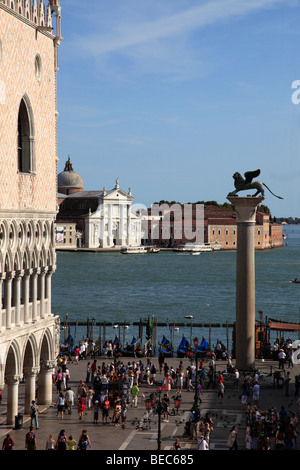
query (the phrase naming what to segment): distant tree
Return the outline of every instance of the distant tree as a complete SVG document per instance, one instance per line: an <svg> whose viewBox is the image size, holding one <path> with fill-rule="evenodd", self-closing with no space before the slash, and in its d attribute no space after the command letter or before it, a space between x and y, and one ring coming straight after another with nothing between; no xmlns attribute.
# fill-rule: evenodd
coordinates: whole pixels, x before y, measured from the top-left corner
<svg viewBox="0 0 300 470"><path fill-rule="evenodd" d="M271 212L268 206L267 206L263 204L262 204L260 205L259 206L259 211L260 211L270 216L271 219Z"/></svg>

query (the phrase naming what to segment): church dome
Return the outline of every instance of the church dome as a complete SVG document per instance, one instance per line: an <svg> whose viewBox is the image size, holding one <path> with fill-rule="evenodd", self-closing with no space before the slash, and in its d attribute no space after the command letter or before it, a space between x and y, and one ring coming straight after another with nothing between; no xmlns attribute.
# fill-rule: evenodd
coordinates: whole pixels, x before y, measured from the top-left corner
<svg viewBox="0 0 300 470"><path fill-rule="evenodd" d="M69 194L72 192L81 191L84 189L83 181L80 175L73 170L73 167L71 161L69 156L65 166L64 171L58 174L58 191L62 193Z"/></svg>

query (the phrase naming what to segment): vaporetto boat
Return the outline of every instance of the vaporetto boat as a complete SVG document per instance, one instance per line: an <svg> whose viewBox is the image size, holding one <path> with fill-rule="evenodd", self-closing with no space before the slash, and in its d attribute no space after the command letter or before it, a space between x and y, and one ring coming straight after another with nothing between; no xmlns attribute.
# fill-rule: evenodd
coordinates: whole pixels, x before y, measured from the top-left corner
<svg viewBox="0 0 300 470"><path fill-rule="evenodd" d="M124 254L136 254L155 253L159 253L159 248L151 246L132 246L128 247L122 247L121 249L121 253Z"/></svg>
<svg viewBox="0 0 300 470"><path fill-rule="evenodd" d="M120 251L121 251L122 254L147 254L148 252L147 247L141 246L131 246L129 247L122 247Z"/></svg>
<svg viewBox="0 0 300 470"><path fill-rule="evenodd" d="M177 247L173 249L173 251L178 252L187 252L192 253L209 252L217 250L219 250L222 248L221 245L217 244L197 244L189 243L191 244L180 245Z"/></svg>

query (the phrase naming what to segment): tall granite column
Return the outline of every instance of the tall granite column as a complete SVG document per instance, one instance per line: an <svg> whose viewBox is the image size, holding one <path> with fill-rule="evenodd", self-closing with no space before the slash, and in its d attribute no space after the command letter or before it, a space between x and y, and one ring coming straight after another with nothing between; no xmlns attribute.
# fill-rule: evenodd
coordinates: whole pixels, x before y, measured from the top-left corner
<svg viewBox="0 0 300 470"><path fill-rule="evenodd" d="M254 231L256 220L256 214L257 206L265 199L262 197L254 197L250 196L246 197L230 196L228 194L227 198L233 205L237 215L237 248L236 255L237 259L236 264L236 337L235 341L236 363L237 369L244 371L255 367L255 246Z"/></svg>

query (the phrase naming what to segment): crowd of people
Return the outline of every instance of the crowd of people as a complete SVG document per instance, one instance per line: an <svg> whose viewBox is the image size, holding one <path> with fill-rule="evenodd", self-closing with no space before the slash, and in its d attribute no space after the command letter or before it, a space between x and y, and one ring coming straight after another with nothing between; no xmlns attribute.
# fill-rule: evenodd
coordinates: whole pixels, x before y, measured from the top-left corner
<svg viewBox="0 0 300 470"><path fill-rule="evenodd" d="M65 414L77 413L79 421L88 420L94 424L111 425L124 428L127 423L129 409L136 407L156 389L158 374L162 385L162 422L169 422L172 392L181 403L182 391L197 391L198 405L202 402L204 391L211 389L216 391L216 400L222 405L225 399L225 389L229 383L240 399L242 409L246 417L247 428L245 438L245 449L258 449L262 450L295 448L298 423L297 414L282 407L279 411L273 406L264 411L260 407L260 379L257 371L241 376L221 342L209 356L199 357L197 370L195 360L185 361L179 359L176 366L169 364L167 358L161 355L157 358L147 357L140 358L120 357L111 354L96 358L93 345L84 340L75 350L75 356L59 355L57 365L53 370L52 379L57 392L55 404L57 419L63 419ZM207 413L203 417L193 405L183 436L198 441L198 450L209 450L214 426L213 417ZM51 434L45 445L47 449L63 449L87 448L92 445L88 436L83 447L82 442L87 433L83 430L77 441L62 430L60 435L55 440ZM288 396L289 390L289 372L285 369L293 366L289 358L290 342L278 346L278 353L275 359L279 361L278 368L286 372L282 387ZM38 408L33 400L29 434L26 435L26 448L30 449L36 446L33 428L38 429ZM71 381L70 362L75 365L84 360L85 368L85 376L76 385ZM238 448L238 428L234 426L230 429L227 444L228 448L233 450ZM3 450L13 449L14 444L9 434L3 442ZM224 370L215 371L218 359L227 360ZM300 387L300 376L296 375L295 386L295 394L298 398ZM279 357L282 348L285 353L284 361ZM181 448L180 442L175 441L174 448ZM298 404L300 414L300 397Z"/></svg>

